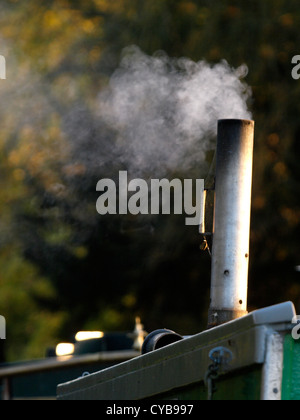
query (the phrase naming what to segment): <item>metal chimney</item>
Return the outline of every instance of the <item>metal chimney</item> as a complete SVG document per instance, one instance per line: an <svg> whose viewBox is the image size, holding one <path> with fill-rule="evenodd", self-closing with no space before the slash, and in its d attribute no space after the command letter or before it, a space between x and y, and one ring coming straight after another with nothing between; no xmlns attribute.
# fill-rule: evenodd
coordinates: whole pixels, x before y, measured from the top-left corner
<svg viewBox="0 0 300 420"><path fill-rule="evenodd" d="M211 285L211 299L209 311L208 326L213 327L243 316L247 313L247 301L249 254L250 224L252 179L254 133L254 121L230 119L218 121L218 136L216 158L216 175L214 221Z"/></svg>

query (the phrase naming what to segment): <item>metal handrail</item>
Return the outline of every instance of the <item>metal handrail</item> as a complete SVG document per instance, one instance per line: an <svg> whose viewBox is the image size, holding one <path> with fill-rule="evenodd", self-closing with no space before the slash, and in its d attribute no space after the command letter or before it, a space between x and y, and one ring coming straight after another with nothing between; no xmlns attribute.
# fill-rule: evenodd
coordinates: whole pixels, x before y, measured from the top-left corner
<svg viewBox="0 0 300 420"><path fill-rule="evenodd" d="M62 368L78 366L98 362L116 362L124 360L129 360L138 356L140 353L136 351L127 351L104 352L70 357L66 356L34 361L29 363L25 363L20 365L0 368L0 378L3 378L21 375Z"/></svg>

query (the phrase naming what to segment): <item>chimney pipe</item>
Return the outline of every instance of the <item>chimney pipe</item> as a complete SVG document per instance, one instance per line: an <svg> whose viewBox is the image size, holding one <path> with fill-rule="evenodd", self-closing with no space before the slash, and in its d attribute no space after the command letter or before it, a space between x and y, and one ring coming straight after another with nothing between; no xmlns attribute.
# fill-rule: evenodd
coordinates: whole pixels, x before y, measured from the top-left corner
<svg viewBox="0 0 300 420"><path fill-rule="evenodd" d="M247 314L248 270L249 262L250 217L251 207L252 173L253 161L254 129L254 121L246 120L229 119L218 121L218 136L216 158L216 175L214 221L211 285L211 297L208 321L208 327L214 327Z"/></svg>

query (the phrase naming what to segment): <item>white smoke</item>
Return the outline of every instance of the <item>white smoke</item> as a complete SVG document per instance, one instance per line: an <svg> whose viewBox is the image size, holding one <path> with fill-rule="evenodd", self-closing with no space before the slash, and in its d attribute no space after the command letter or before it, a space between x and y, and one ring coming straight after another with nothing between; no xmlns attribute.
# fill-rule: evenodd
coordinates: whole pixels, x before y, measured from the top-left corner
<svg viewBox="0 0 300 420"><path fill-rule="evenodd" d="M205 163L206 152L215 147L212 142L216 132L218 119L229 118L250 119L251 115L247 108L247 102L252 90L241 80L249 71L245 65L233 70L225 60L213 66L204 61L194 62L187 58L174 59L161 52L151 56L146 55L137 47L130 47L125 50L120 66L111 77L109 85L99 96L99 107L101 119L116 131L117 139L116 147L122 163L130 171L144 176L157 177L176 170L187 171L195 165Z"/></svg>

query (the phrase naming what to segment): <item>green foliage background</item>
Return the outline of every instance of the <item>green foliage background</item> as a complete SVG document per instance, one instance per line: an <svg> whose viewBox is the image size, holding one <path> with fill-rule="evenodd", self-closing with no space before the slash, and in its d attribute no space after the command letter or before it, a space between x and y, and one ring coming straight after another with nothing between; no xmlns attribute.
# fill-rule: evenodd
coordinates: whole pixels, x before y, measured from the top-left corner
<svg viewBox="0 0 300 420"><path fill-rule="evenodd" d="M186 56L196 61L204 59L213 64L225 58L234 68L246 62L249 71L246 81L252 87L253 97L250 107L256 122L256 132L251 241L251 259L249 289L249 310L290 299L300 308L300 275L294 269L300 262L299 244L300 224L300 142L300 83L291 78L291 58L300 52L300 13L298 1L268 0L193 0L189 1L171 0L69 0L38 1L2 0L0 7L0 53L7 58L7 80L0 82L0 312L7 320L6 360L43 357L46 347L71 337L78 329L93 328L108 330L132 329L135 315L141 316L147 330L168 327L187 335L205 329L209 297L210 257L199 251L200 239L195 228L186 228L180 217L160 217L153 219L110 217L101 218L95 211L97 179L112 176L118 170L112 161L107 167L90 170L87 157L77 152L74 137L83 135L88 152L114 154L114 133L106 132L99 122L95 111L98 94L107 84L110 76L118 66L123 48L135 44L149 55L160 49L175 57ZM76 122L72 132L65 129L66 121ZM93 150L100 129L102 142ZM83 130L84 123L89 125L89 131Z"/></svg>

